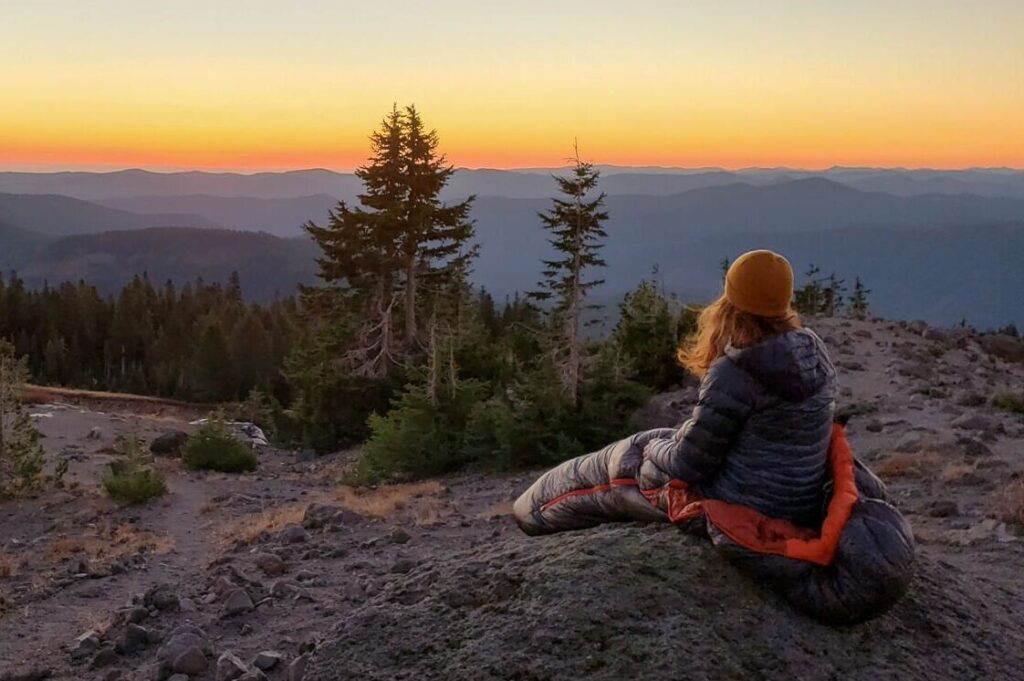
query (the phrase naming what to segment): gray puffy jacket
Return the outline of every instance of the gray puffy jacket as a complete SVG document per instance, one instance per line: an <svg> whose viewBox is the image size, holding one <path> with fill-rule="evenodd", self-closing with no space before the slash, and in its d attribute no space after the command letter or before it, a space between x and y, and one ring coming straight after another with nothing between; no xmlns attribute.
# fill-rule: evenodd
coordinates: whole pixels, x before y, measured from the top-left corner
<svg viewBox="0 0 1024 681"><path fill-rule="evenodd" d="M639 483L646 489L664 484L666 476L686 481L704 497L749 506L767 516L810 527L820 523L836 388L835 372L820 337L806 328L771 337L755 346L741 349L729 348L725 356L714 362L703 379L693 416L671 438L654 440L647 445Z"/></svg>

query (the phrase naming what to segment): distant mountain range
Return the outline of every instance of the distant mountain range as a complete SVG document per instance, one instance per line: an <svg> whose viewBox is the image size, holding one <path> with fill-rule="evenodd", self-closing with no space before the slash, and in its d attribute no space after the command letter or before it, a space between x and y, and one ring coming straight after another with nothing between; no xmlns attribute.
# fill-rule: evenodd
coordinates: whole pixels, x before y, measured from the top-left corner
<svg viewBox="0 0 1024 681"><path fill-rule="evenodd" d="M875 310L887 316L923 318L935 323L953 323L963 318L984 327L1024 320L1024 276L1024 172L1011 170L928 171L836 168L821 172L779 169L733 171L607 167L601 180L610 217L600 298L612 303L658 265L666 287L687 300L705 300L720 288L719 262L754 247L771 247L786 253L801 272L812 262L850 281L859 274L871 289ZM222 279L237 269L249 294L259 299L293 290L297 282L314 280L316 251L300 230L307 219L322 223L337 200L355 201L360 186L354 175L311 170L250 175L196 172L163 174L136 170L113 173L0 173L0 248L0 268L15 268L32 284L84 277L111 291L136 272L146 270L154 280ZM555 186L548 171L463 170L456 173L445 195L449 201L476 193L473 214L482 251L473 277L499 296L531 288L539 277L541 258L549 255L549 245L535 213L548 207Z"/></svg>

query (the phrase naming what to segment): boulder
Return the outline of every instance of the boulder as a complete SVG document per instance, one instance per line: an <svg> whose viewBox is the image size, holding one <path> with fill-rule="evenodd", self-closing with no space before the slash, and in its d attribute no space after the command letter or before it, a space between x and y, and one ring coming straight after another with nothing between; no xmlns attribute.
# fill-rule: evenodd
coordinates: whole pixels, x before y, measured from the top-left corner
<svg viewBox="0 0 1024 681"><path fill-rule="evenodd" d="M258 653L254 659L253 666L262 671L268 671L274 668L280 664L284 658L282 653L268 650Z"/></svg>
<svg viewBox="0 0 1024 681"><path fill-rule="evenodd" d="M276 555L271 553L259 553L254 556L254 562L259 569L265 574L269 576L279 576L284 574L288 569L288 565L283 559Z"/></svg>
<svg viewBox="0 0 1024 681"><path fill-rule="evenodd" d="M222 612L223 616L230 617L254 610L254 604L245 589L238 588L229 592L225 597Z"/></svg>
<svg viewBox="0 0 1024 681"><path fill-rule="evenodd" d="M174 660L172 664L172 671L176 673L182 673L191 676L197 676L205 672L209 666L209 661L202 649L196 646L193 646L186 649L179 655Z"/></svg>
<svg viewBox="0 0 1024 681"><path fill-rule="evenodd" d="M150 445L150 451L155 455L161 456L176 457L181 456L181 449L188 438L188 434L183 431L177 430L172 430L164 433L153 440Z"/></svg>
<svg viewBox="0 0 1024 681"><path fill-rule="evenodd" d="M240 677L248 671L247 666L235 655L228 650L219 656L216 665L216 681L234 681Z"/></svg>
<svg viewBox="0 0 1024 681"><path fill-rule="evenodd" d="M717 681L752 678L768 681L975 678L1023 678L1024 633L1018 616L1024 606L1024 583L1010 582L998 589L965 575L958 566L921 556L909 593L884 616L859 625L831 629L798 613L782 599L744 576L708 544L671 526L627 524L531 539L520 537L488 543L444 557L389 582L383 590L343 617L313 654L304 681L332 681L405 678L454 681L516 679L659 680L677 678Z"/></svg>
<svg viewBox="0 0 1024 681"><path fill-rule="evenodd" d="M309 529L320 529L326 527L340 526L346 522L359 518L358 514L349 511L340 506L317 503L312 503L306 509L302 522L302 527Z"/></svg>
<svg viewBox="0 0 1024 681"><path fill-rule="evenodd" d="M309 541L309 534L302 525L296 523L292 523L285 526L279 533L278 537L281 542L285 544L302 543Z"/></svg>

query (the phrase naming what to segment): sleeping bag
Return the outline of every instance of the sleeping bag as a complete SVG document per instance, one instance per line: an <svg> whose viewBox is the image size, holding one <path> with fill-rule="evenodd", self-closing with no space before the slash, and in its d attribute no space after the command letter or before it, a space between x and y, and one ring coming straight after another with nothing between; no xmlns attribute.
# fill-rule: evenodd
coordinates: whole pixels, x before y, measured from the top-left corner
<svg viewBox="0 0 1024 681"><path fill-rule="evenodd" d="M727 560L760 583L774 589L801 611L830 625L856 623L882 614L904 595L912 575L915 548L910 527L889 501L884 484L853 456L841 425L832 426L827 469L822 496L826 501L816 528L801 527L788 520L769 517L750 506L703 497L685 481L651 473L642 453L649 442L671 437L674 430L662 429L643 432L612 444L599 451L566 461L539 478L514 504L514 518L525 533L533 535L583 528L611 521L648 521L681 523L688 530L706 534Z"/></svg>

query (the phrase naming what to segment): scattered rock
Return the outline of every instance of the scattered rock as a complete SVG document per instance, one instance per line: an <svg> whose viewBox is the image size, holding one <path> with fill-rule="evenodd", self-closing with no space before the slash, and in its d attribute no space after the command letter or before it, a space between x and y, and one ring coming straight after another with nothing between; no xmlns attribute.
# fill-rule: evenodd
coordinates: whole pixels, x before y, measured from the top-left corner
<svg viewBox="0 0 1024 681"><path fill-rule="evenodd" d="M78 636L69 647L70 652L72 659L79 660L83 659L94 653L99 647L101 640L99 634L93 630L89 630Z"/></svg>
<svg viewBox="0 0 1024 681"><path fill-rule="evenodd" d="M317 503L311 503L306 510L302 522L302 527L309 529L319 529L329 525L341 525L347 512L343 507L335 505L329 505Z"/></svg>
<svg viewBox="0 0 1024 681"><path fill-rule="evenodd" d="M287 681L301 681L305 678L309 661L309 653L303 654L291 662L288 668L286 677Z"/></svg>
<svg viewBox="0 0 1024 681"><path fill-rule="evenodd" d="M966 414L953 420L950 425L955 428L969 430L997 432L1001 426L991 419L991 418L981 414Z"/></svg>
<svg viewBox="0 0 1024 681"><path fill-rule="evenodd" d="M755 678L765 681L791 681L795 676L819 680L1006 678L1024 667L1024 632L1019 623L1024 605L1024 585L1018 580L1001 580L998 587L953 563L937 562L925 552L919 554L910 592L884 616L861 625L831 629L796 612L785 601L724 562L720 554L704 540L689 539L672 526L612 525L540 538L499 540L437 558L431 568L392 579L382 592L344 617L312 657L304 681L364 681L369 678L474 681L486 677L509 679L623 679L654 681L678 677L716 681ZM466 595L471 606L452 608L443 597L454 590ZM395 607L401 594L418 594L407 606Z"/></svg>
<svg viewBox="0 0 1024 681"><path fill-rule="evenodd" d="M87 439L92 440L100 440L102 437L102 430L97 426L93 426L90 430L86 437Z"/></svg>
<svg viewBox="0 0 1024 681"><path fill-rule="evenodd" d="M939 518L955 517L959 515L959 508L956 502L949 500L936 500L929 505L927 509L927 514L932 517Z"/></svg>
<svg viewBox="0 0 1024 681"><path fill-rule="evenodd" d="M254 605L249 595L245 589L237 588L228 593L225 597L222 613L224 617L232 617L250 611L254 609Z"/></svg>
<svg viewBox="0 0 1024 681"><path fill-rule="evenodd" d="M278 576L282 575L288 571L288 565L283 559L276 555L271 553L259 553L254 556L254 561L257 567L265 574L269 576Z"/></svg>
<svg viewBox="0 0 1024 681"><path fill-rule="evenodd" d="M123 637L118 644L118 652L125 655L130 655L149 644L150 640L149 631L145 628L136 624L130 623L127 626Z"/></svg>
<svg viewBox="0 0 1024 681"><path fill-rule="evenodd" d="M181 449L188 438L188 434L180 430L172 430L166 432L154 439L151 443L149 448L151 453L160 456L177 457L181 455Z"/></svg>
<svg viewBox="0 0 1024 681"><path fill-rule="evenodd" d="M411 537L409 533L403 528L398 527L394 529L390 534L390 540L396 544L405 544L410 541Z"/></svg>
<svg viewBox="0 0 1024 681"><path fill-rule="evenodd" d="M91 664L91 668L96 669L110 665L117 661L118 657L117 653L114 647L109 645L103 647L98 650Z"/></svg>
<svg viewBox="0 0 1024 681"><path fill-rule="evenodd" d="M253 665L260 670L264 671L268 671L276 667L283 661L284 657L282 653L275 651L269 650L258 653L254 660Z"/></svg>
<svg viewBox="0 0 1024 681"><path fill-rule="evenodd" d="M178 596L170 585L156 585L148 590L145 595L143 601L144 605L148 607L154 607L159 610L164 611L168 611L177 610L181 604Z"/></svg>
<svg viewBox="0 0 1024 681"><path fill-rule="evenodd" d="M194 648L205 654L209 649L209 644L206 633L194 626L184 625L171 632L160 646L157 653L157 660L167 662L173 662L180 656L187 651Z"/></svg>
<svg viewBox="0 0 1024 681"><path fill-rule="evenodd" d="M247 672L248 668L239 658L229 651L226 651L219 656L216 665L216 681L233 681Z"/></svg>
<svg viewBox="0 0 1024 681"><path fill-rule="evenodd" d="M966 392L958 398L957 403L959 406L970 407L979 407L987 404L987 398L981 394L973 392Z"/></svg>
<svg viewBox="0 0 1024 681"><path fill-rule="evenodd" d="M881 421L877 419L872 419L865 425L865 429L869 432L876 433L883 431L883 425Z"/></svg>
<svg viewBox="0 0 1024 681"><path fill-rule="evenodd" d="M1006 334L1000 334L987 334L979 337L978 341L983 350L991 355L1010 362L1024 362L1024 339Z"/></svg>
<svg viewBox="0 0 1024 681"><path fill-rule="evenodd" d="M172 666L172 671L185 674L189 676L197 676L205 672L209 666L209 661L203 650L198 647L193 646L188 648L174 659Z"/></svg>
<svg viewBox="0 0 1024 681"><path fill-rule="evenodd" d="M402 557L395 561L391 568L391 573L404 574L409 572L418 564L413 559Z"/></svg>
<svg viewBox="0 0 1024 681"><path fill-rule="evenodd" d="M314 449L301 449L296 452L295 457L297 463L307 463L315 460L318 457Z"/></svg>
<svg viewBox="0 0 1024 681"><path fill-rule="evenodd" d="M309 534L302 525L296 523L292 523L285 526L280 532L278 537L281 542L286 544L303 543L309 541Z"/></svg>
<svg viewBox="0 0 1024 681"><path fill-rule="evenodd" d="M129 623L137 624L148 618L149 614L148 610L146 608L137 606L131 608L127 613L126 619Z"/></svg>

